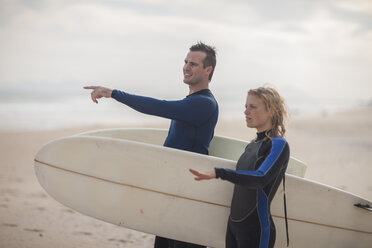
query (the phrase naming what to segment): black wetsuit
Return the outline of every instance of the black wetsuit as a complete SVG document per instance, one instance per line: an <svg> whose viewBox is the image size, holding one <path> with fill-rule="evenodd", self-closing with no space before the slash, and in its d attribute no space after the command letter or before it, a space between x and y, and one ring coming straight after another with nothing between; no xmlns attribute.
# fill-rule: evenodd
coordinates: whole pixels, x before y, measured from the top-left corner
<svg viewBox="0 0 372 248"><path fill-rule="evenodd" d="M164 143L164 146L193 152L204 154L208 154L209 144L214 134L214 129L217 122L219 110L217 102L208 88L189 95L184 99L173 101L160 100L148 97L134 95L118 90L113 90L112 97L117 100L142 113L168 118L172 120L170 126L167 138ZM169 239L156 237L155 244L155 248L194 248L206 247Z"/></svg>
<svg viewBox="0 0 372 248"><path fill-rule="evenodd" d="M284 139L279 137L265 138L265 132L256 134L259 135L256 140L248 144L244 152L239 159L235 170L216 168L216 177L229 181L235 184L226 236L226 248L233 248L254 247L261 248L274 247L276 233L274 223L270 211L271 202L285 174L290 154L288 143Z"/></svg>

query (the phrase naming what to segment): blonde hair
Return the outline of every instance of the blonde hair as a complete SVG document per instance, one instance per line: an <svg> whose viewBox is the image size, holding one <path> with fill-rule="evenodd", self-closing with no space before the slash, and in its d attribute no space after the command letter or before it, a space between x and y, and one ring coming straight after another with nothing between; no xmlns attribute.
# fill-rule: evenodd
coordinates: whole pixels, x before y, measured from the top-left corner
<svg viewBox="0 0 372 248"><path fill-rule="evenodd" d="M266 132L266 136L270 138L270 137L277 136L284 137L286 130L285 126L287 119L287 114L286 105L284 100L274 88L268 87L260 87L256 89L252 89L248 91L248 95L254 95L258 97L262 100L264 104L266 109L272 113L272 128Z"/></svg>

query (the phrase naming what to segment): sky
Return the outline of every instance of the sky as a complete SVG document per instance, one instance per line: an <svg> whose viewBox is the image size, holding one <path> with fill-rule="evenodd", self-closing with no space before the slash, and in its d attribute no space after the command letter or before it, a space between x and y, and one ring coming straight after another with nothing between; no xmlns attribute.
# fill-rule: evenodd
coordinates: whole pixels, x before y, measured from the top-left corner
<svg viewBox="0 0 372 248"><path fill-rule="evenodd" d="M0 90L15 87L26 89L31 93L63 88L80 90L83 85L98 84L133 92L165 97L188 93L182 82L182 66L189 47L199 41L215 46L217 50L217 65L211 84L213 92L228 94L233 98L245 94L249 89L265 84L275 87L285 96L294 98L331 99L346 101L372 101L372 0L289 0L279 1L257 0L216 0L210 1L180 0L176 1L156 0L151 1L141 0L126 1L104 0L33 0L0 0Z"/></svg>

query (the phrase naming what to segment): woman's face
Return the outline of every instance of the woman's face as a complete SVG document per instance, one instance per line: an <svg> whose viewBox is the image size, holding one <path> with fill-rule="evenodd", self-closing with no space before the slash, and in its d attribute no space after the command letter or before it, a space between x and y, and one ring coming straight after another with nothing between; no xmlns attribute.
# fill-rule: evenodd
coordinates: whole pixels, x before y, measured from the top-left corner
<svg viewBox="0 0 372 248"><path fill-rule="evenodd" d="M254 95L248 95L246 101L245 109L244 114L245 114L247 127L253 128L257 128L257 132L262 132L268 130L272 128L272 121L271 123L272 116L271 112L266 109L263 101L258 96Z"/></svg>

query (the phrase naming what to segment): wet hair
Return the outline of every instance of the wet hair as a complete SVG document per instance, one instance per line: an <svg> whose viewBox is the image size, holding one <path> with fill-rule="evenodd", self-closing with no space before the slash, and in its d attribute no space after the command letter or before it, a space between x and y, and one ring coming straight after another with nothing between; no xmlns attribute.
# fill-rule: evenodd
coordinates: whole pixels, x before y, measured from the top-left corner
<svg viewBox="0 0 372 248"><path fill-rule="evenodd" d="M209 80L210 82L213 75L216 64L216 48L212 46L207 45L199 41L197 44L193 45L188 49L191 51L200 51L206 53L206 56L203 62L203 68L210 66L213 68L209 76Z"/></svg>
<svg viewBox="0 0 372 248"><path fill-rule="evenodd" d="M258 97L262 100L264 104L266 109L272 113L272 117L271 121L272 127L271 129L266 131L266 136L270 138L276 136L284 137L286 130L285 126L287 119L287 114L286 105L284 100L274 88L268 87L260 87L256 89L252 89L248 91L248 95L253 95Z"/></svg>

